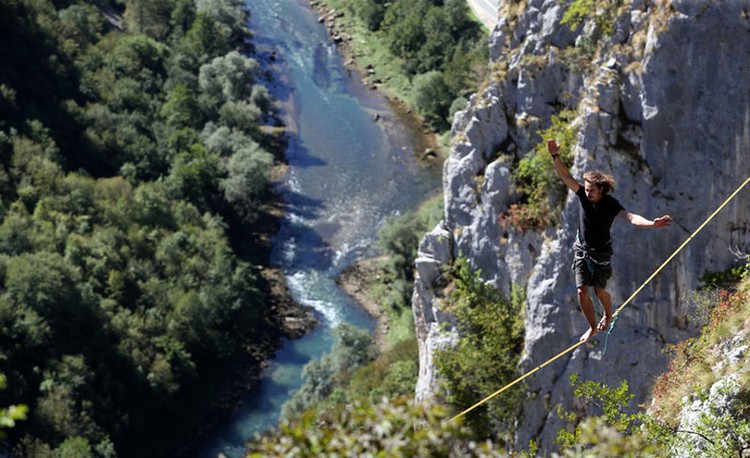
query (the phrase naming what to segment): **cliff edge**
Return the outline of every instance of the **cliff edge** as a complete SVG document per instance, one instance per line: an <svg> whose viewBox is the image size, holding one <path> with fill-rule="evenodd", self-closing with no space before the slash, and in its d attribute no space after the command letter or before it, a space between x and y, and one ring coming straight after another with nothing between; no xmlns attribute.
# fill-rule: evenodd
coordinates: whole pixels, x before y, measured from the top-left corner
<svg viewBox="0 0 750 458"><path fill-rule="evenodd" d="M661 2L641 0L609 2L573 28L560 23L572 1L562 5L556 0L531 0L521 5L501 6L500 18L490 37L492 80L472 97L468 108L453 119L451 153L444 166L443 183L445 202L444 220L423 238L416 263L418 275L412 300L420 352L420 371L416 394L418 401L438 394L440 389L432 359L436 349L452 345L458 337L449 315L440 309L443 273L460 253L481 271L483 279L508 295L512 284L526 289L525 348L519 373L529 371L574 343L587 325L577 306L574 279L570 267L578 220L578 204L569 192L555 227L523 231L499 224L498 217L520 199L512 172L519 160L530 155L541 140L537 132L550 126L552 116L573 109L577 133L570 170L579 179L585 170L597 168L613 174L619 183L613 195L630 211L652 218L670 213L676 224L668 230L642 230L617 220L612 229L614 241L613 276L608 286L616 309L750 173L750 90L750 6L747 2L707 0ZM695 289L703 272L727 270L736 260L731 250L750 251L750 208L742 195L725 208L621 313L604 355L603 337L596 337L593 345L583 345L527 380L528 391L518 423L516 444L523 449L531 438L540 442L540 453L555 450L552 440L565 423L555 415L558 404L569 410L575 406L568 379L571 372L613 386L625 378L636 397L633 406L646 401L655 377L667 367L663 346L695 334L690 307L683 294Z"/></svg>

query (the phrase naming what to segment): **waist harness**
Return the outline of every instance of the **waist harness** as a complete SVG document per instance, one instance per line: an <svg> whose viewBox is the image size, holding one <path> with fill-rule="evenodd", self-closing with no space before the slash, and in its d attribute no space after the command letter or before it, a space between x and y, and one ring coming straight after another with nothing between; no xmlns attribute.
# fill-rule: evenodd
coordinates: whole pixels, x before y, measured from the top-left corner
<svg viewBox="0 0 750 458"><path fill-rule="evenodd" d="M609 260L598 260L593 257L591 253L597 253L596 249L586 246L580 237L580 232L578 235L578 242L574 247L574 260L584 260L591 275L594 276L595 266L604 267L609 266L612 262Z"/></svg>

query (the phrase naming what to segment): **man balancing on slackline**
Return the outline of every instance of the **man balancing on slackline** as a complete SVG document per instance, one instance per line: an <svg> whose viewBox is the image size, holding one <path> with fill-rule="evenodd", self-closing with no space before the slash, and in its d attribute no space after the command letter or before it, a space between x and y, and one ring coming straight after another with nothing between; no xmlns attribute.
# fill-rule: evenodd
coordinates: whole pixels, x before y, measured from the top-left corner
<svg viewBox="0 0 750 458"><path fill-rule="evenodd" d="M599 332L606 330L609 326L612 319L611 297L606 288L606 284L612 273L611 263L612 249L610 229L617 215L637 227L654 228L671 226L672 218L667 215L651 220L627 211L617 200L609 194L614 188L615 182L614 178L599 171L589 171L583 174L584 183L583 187L572 175L558 155L560 149L555 140L547 140L547 149L552 158L556 173L565 185L577 195L580 205L580 211L578 235L574 247L574 259L573 268L576 280L578 303L589 324L589 329L580 337L580 341L586 342ZM595 309L589 292L591 286L602 305L604 315L597 325Z"/></svg>

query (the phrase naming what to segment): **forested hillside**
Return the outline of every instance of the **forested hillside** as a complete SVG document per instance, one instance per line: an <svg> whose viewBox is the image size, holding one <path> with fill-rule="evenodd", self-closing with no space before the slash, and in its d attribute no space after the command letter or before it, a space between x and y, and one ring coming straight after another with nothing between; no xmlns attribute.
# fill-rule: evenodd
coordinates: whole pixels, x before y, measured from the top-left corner
<svg viewBox="0 0 750 458"><path fill-rule="evenodd" d="M7 431L7 447L19 456L170 456L180 439L196 428L226 381L257 364L279 338L277 319L268 306L264 282L256 267L265 257L257 233L263 217L269 175L274 159L269 149L275 140L262 125L271 123L271 105L258 62L246 56L250 49L245 2L234 0L81 1L7 0L0 1L0 340L0 371L7 379L6 389L0 391L0 406L27 405L29 416Z"/></svg>
<svg viewBox="0 0 750 458"><path fill-rule="evenodd" d="M438 132L449 131L454 113L466 107L469 95L480 85L488 72L487 67L488 53L485 34L480 23L472 18L469 6L465 0L313 0L312 4L326 16L333 35L361 69L366 69L368 83L394 94L416 110L431 128Z"/></svg>

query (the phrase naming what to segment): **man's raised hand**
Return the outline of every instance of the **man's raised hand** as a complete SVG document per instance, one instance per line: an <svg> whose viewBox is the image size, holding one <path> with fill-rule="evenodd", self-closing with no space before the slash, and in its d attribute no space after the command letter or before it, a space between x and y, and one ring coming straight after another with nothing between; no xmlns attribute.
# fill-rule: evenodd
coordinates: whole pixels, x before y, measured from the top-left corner
<svg viewBox="0 0 750 458"><path fill-rule="evenodd" d="M548 139L547 142L547 148L548 152L553 159L558 155L560 148L560 147L556 142L554 139Z"/></svg>

